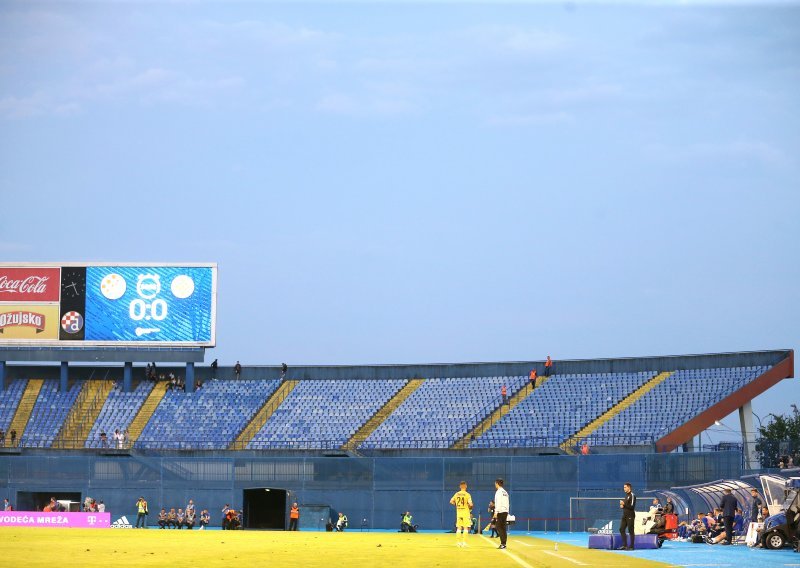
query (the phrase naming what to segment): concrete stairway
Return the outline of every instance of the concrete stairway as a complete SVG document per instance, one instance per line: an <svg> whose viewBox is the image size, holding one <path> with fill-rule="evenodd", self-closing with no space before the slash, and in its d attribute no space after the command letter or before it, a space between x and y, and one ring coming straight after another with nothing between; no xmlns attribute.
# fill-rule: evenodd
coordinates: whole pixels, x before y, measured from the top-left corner
<svg viewBox="0 0 800 568"><path fill-rule="evenodd" d="M138 439L147 424L155 412L158 406L165 396L167 388L169 385L169 381L161 381L156 383L131 423L128 429L128 442L131 447Z"/></svg>
<svg viewBox="0 0 800 568"><path fill-rule="evenodd" d="M52 446L53 448L76 449L83 448L91 430L101 411L113 387L113 381L107 380L90 380L85 382L79 395L68 415L59 433L54 440Z"/></svg>
<svg viewBox="0 0 800 568"><path fill-rule="evenodd" d="M355 451L358 446L362 443L397 409L408 397L422 385L425 379L411 379L401 388L368 420L364 423L342 447L342 450L349 451Z"/></svg>
<svg viewBox="0 0 800 568"><path fill-rule="evenodd" d="M275 411L289 395L298 384L298 380L287 380L283 381L276 391L271 395L230 445L228 449L233 450L240 450L245 449L250 442L266 423Z"/></svg>
<svg viewBox="0 0 800 568"><path fill-rule="evenodd" d="M507 414L517 405L535 391L528 382L510 397L507 404L502 404L491 412L487 417L480 422L464 436L452 445L450 449L466 449L472 441L487 431L503 417ZM536 388L548 380L547 377L537 377L536 382Z"/></svg>
<svg viewBox="0 0 800 568"><path fill-rule="evenodd" d="M643 396L665 380L674 373L674 371L659 373L653 377L636 390L632 392L603 414L585 426L559 446L568 454L575 454L577 453L575 448L580 441L588 437L599 428L636 402Z"/></svg>
<svg viewBox="0 0 800 568"><path fill-rule="evenodd" d="M10 431L15 430L17 434L15 445L18 445L20 440L29 421L31 414L44 382L42 379L29 379L11 422L6 432L6 439L5 443L7 447L11 447Z"/></svg>

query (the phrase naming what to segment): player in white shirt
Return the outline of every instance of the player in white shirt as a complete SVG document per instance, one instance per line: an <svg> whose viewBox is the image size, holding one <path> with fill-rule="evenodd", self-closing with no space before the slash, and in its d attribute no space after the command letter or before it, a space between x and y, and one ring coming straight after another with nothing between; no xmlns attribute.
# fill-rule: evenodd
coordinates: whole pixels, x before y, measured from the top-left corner
<svg viewBox="0 0 800 568"><path fill-rule="evenodd" d="M510 502L508 492L503 488L504 480L499 478L495 480L496 491L494 500L495 506L495 511L494 516L496 527L500 540L499 549L505 549L507 540L507 519L510 508Z"/></svg>

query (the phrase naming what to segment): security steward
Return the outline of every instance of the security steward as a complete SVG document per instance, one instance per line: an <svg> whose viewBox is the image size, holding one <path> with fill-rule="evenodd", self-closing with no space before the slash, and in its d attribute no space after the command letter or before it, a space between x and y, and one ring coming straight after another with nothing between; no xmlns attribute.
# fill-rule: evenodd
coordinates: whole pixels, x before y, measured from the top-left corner
<svg viewBox="0 0 800 568"><path fill-rule="evenodd" d="M629 482L624 484L623 488L625 493L625 498L619 502L622 510L622 517L620 526L621 542L622 546L617 550L634 550L634 542L635 538L634 534L635 516L636 497L632 491L632 487ZM626 538L626 527L630 535L630 546L628 546Z"/></svg>
<svg viewBox="0 0 800 568"><path fill-rule="evenodd" d="M296 502L291 505L290 514L289 531L297 531L298 527L300 512Z"/></svg>

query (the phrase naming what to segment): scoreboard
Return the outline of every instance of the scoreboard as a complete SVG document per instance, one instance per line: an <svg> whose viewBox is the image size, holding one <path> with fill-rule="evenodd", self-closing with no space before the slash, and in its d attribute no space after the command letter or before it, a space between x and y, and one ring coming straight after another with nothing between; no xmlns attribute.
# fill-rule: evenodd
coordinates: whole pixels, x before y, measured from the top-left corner
<svg viewBox="0 0 800 568"><path fill-rule="evenodd" d="M44 264L0 265L0 345L33 345L86 346L100 345L107 346L140 345L155 346L195 346L214 347L215 341L217 264Z"/></svg>

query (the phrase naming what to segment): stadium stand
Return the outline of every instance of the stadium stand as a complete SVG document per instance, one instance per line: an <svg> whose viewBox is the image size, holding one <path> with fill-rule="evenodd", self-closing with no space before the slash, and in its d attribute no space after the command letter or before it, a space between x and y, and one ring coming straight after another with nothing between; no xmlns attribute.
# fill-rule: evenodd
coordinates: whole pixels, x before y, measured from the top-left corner
<svg viewBox="0 0 800 568"><path fill-rule="evenodd" d="M635 373L572 374L554 375L487 431L469 445L473 448L506 447L528 447L557 446L585 425L595 419L654 376L656 372L644 371Z"/></svg>
<svg viewBox="0 0 800 568"><path fill-rule="evenodd" d="M278 449L283 448L318 449L339 448L374 414L399 390L407 383L403 380L302 380L296 387L246 447L253 449Z"/></svg>
<svg viewBox="0 0 800 568"><path fill-rule="evenodd" d="M126 431L153 388L153 383L143 381L131 392L123 392L118 387L113 389L106 400L97 420L93 426L85 443L86 448L98 448L102 447L100 435L104 431L108 437L108 446L112 445L111 435L115 430Z"/></svg>
<svg viewBox="0 0 800 568"><path fill-rule="evenodd" d="M0 392L0 430L7 433L21 398L26 386L27 381L19 379L11 382L5 390Z"/></svg>
<svg viewBox="0 0 800 568"><path fill-rule="evenodd" d="M591 446L606 445L622 445L647 444L673 430L712 406L723 398L740 389L748 383L768 370L769 366L683 370L677 371L631 406L598 429L588 440Z"/></svg>
<svg viewBox="0 0 800 568"><path fill-rule="evenodd" d="M45 380L43 384L30 418L20 441L20 446L31 448L47 448L52 446L53 441L60 431L69 412L79 395L83 386L83 381L77 381L66 391L59 391L59 382L55 380Z"/></svg>
<svg viewBox="0 0 800 568"><path fill-rule="evenodd" d="M427 380L359 446L364 449L409 448L449 448L487 416L502 404L501 387L505 385L510 396L526 385L527 376L506 377L434 378Z"/></svg>
<svg viewBox="0 0 800 568"><path fill-rule="evenodd" d="M231 442L281 382L277 380L267 380L249 379L245 380L214 380L206 382L202 388L194 392L184 392L180 390L169 390L133 446L139 448L172 449L226 449Z"/></svg>

